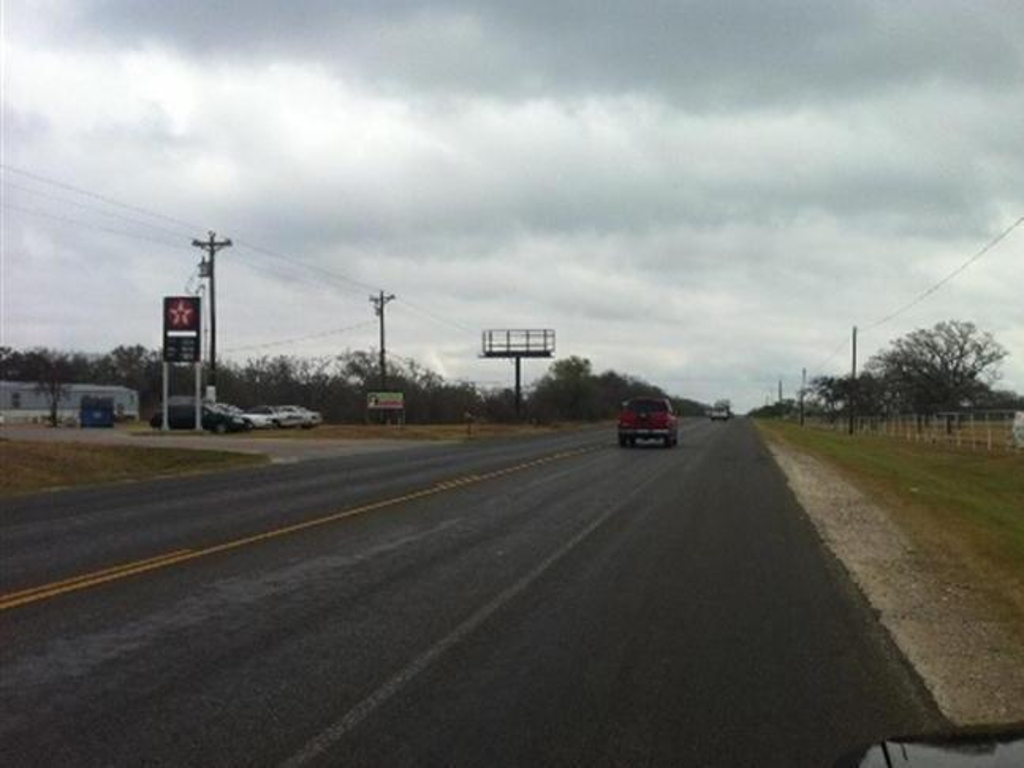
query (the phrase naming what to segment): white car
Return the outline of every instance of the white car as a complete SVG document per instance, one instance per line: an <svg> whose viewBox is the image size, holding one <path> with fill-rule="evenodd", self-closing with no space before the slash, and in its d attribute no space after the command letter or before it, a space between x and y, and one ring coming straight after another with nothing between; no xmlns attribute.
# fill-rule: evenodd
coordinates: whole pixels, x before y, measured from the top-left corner
<svg viewBox="0 0 1024 768"><path fill-rule="evenodd" d="M253 429L269 429L281 426L275 410L269 406L258 406L248 409L243 413L243 417L249 422Z"/></svg>
<svg viewBox="0 0 1024 768"><path fill-rule="evenodd" d="M303 428L313 428L323 422L322 415L318 412L310 410L300 406L290 405L275 407L283 426L299 426Z"/></svg>

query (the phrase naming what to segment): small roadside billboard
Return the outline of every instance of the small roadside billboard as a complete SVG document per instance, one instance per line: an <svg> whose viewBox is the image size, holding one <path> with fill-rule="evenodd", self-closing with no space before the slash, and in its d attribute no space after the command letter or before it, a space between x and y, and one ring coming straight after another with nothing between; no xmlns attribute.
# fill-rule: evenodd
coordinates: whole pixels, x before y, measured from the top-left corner
<svg viewBox="0 0 1024 768"><path fill-rule="evenodd" d="M404 410L404 393L400 392L371 392L367 394L367 410L398 411Z"/></svg>

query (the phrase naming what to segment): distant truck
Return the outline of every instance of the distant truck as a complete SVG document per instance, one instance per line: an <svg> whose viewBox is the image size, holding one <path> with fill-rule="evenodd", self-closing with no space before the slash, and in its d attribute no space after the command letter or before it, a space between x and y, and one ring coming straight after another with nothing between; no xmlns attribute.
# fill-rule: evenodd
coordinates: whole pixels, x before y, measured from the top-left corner
<svg viewBox="0 0 1024 768"><path fill-rule="evenodd" d="M719 420L728 421L731 417L731 404L729 400L717 400L709 411L709 418L713 421Z"/></svg>

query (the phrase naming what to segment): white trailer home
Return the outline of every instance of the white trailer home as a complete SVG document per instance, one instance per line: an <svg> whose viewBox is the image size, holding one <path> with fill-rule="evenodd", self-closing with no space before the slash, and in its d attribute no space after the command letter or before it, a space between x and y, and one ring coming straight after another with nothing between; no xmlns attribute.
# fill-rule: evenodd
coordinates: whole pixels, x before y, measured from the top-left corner
<svg viewBox="0 0 1024 768"><path fill-rule="evenodd" d="M58 404L58 419L62 422L78 421L82 397L97 397L110 398L113 402L117 419L135 420L139 419L139 397L136 391L125 387L93 384L68 384ZM48 395L31 382L0 381L0 415L3 424L32 423L42 423L48 421L50 414L50 403Z"/></svg>

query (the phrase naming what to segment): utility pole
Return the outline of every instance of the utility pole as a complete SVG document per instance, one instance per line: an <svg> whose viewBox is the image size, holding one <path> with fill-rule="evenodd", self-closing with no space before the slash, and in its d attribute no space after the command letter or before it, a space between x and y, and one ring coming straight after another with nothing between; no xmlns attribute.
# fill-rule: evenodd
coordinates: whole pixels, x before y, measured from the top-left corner
<svg viewBox="0 0 1024 768"><path fill-rule="evenodd" d="M857 327L853 325L852 334L852 355L851 376L849 396L849 420L848 431L850 435L854 434L855 428L855 420L857 377Z"/></svg>
<svg viewBox="0 0 1024 768"><path fill-rule="evenodd" d="M804 403L806 387L806 368L802 369L801 387L799 395L799 423L801 427L804 426L805 416Z"/></svg>
<svg viewBox="0 0 1024 768"><path fill-rule="evenodd" d="M220 241L216 240L215 232L211 230L208 234L208 240L193 239L192 245L207 252L208 259L203 260L200 265L200 277L206 277L209 281L210 333L210 362L208 383L214 390L214 398L216 390L216 326L215 255L220 249L232 246L232 241L226 238Z"/></svg>
<svg viewBox="0 0 1024 768"><path fill-rule="evenodd" d="M394 294L385 294L382 289L377 296L370 296L369 300L374 307L375 313L379 319L380 347L379 355L380 377L380 387L381 391L385 391L387 387L386 368L385 335L385 308L388 303L396 298Z"/></svg>
<svg viewBox="0 0 1024 768"><path fill-rule="evenodd" d="M783 398L783 384L781 376L778 381L778 398L777 402L781 405Z"/></svg>

